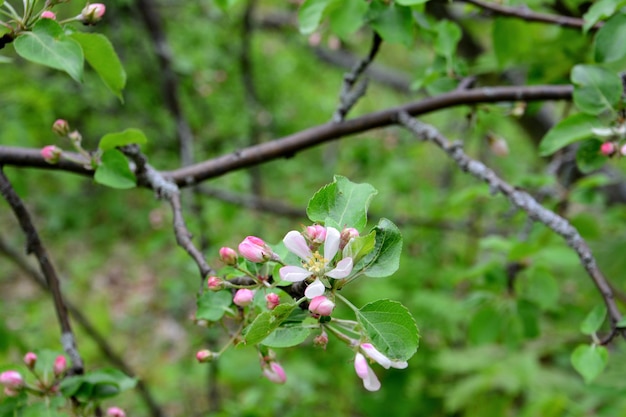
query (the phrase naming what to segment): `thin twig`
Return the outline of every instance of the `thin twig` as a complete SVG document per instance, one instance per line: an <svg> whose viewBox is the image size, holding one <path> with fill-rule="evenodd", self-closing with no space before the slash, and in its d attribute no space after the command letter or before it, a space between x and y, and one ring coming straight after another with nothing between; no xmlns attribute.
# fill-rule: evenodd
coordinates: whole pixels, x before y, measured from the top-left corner
<svg viewBox="0 0 626 417"><path fill-rule="evenodd" d="M474 5L482 9L499 15L518 18L528 21L547 23L565 27L575 28L579 29L583 27L585 23L584 19L567 16L545 14L533 11L525 6L517 7L506 6L491 2L480 0L458 0L460 1ZM590 30L596 30L603 26L603 22L597 22Z"/></svg>
<svg viewBox="0 0 626 417"><path fill-rule="evenodd" d="M74 335L71 326L67 312L67 308L64 302L57 273L52 263L32 221L29 213L22 201L13 188L11 183L4 173L2 164L0 167L0 193L8 203L16 217L26 237L26 254L34 254L49 288L52 296L56 314L61 330L61 343L64 350L71 359L72 367L71 374L84 374L84 369L83 361L77 349Z"/></svg>
<svg viewBox="0 0 626 417"><path fill-rule="evenodd" d="M192 258L198 266L201 277L205 277L215 273L211 267L209 266L200 250L196 247L191 239L191 234L186 225L182 212L182 208L179 188L173 183L165 179L161 173L157 171L148 164L146 158L139 150L138 146L134 145L131 145L121 148L125 155L135 163L136 167L135 174L139 183L155 191L158 197L162 198L168 201L172 209L173 217L173 226L177 242Z"/></svg>
<svg viewBox="0 0 626 417"><path fill-rule="evenodd" d="M357 102L366 92L368 82L367 78L355 85L361 75L367 70L368 66L372 63L380 48L382 39L378 33L374 31L372 43L368 56L356 63L350 72L344 74L342 86L339 99L340 103L331 120L336 123L344 120L347 114Z"/></svg>
<svg viewBox="0 0 626 417"><path fill-rule="evenodd" d="M113 347L108 342L106 337L100 333L87 317L83 314L81 310L68 300L66 299L65 304L69 313L76 322L95 343L106 358L115 366L130 377L137 375L125 360L114 351ZM35 268L31 264L22 254L13 248L0 235L0 252L26 273L26 275L44 291L50 290L43 275ZM142 379L138 379L136 387L140 395L149 409L152 417L162 417L165 415L160 407L156 402L147 384Z"/></svg>
<svg viewBox="0 0 626 417"><path fill-rule="evenodd" d="M565 219L540 204L528 193L517 189L497 176L495 172L482 163L467 156L463 151L460 143L452 143L433 127L417 121L405 112L399 112L397 121L420 139L434 143L453 159L460 168L488 184L492 193L500 193L507 197L514 206L526 212L531 219L540 222L565 239L567 243L577 254L583 266L601 294L607 307L613 328L621 320L622 316L615 302L613 291L598 267L594 257L586 242L574 227Z"/></svg>

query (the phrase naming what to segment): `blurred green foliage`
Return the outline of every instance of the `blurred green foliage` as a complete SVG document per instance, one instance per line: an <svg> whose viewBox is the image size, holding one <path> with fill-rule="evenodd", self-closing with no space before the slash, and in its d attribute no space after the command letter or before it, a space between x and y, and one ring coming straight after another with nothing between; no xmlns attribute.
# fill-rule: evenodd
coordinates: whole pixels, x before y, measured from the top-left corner
<svg viewBox="0 0 626 417"><path fill-rule="evenodd" d="M566 242L541 225L531 224L502 197L492 197L487 187L460 171L436 148L416 141L398 128L386 128L359 134L262 165L256 173L237 171L206 182L208 186L249 195L253 175L261 178L264 197L303 209L312 193L338 173L356 182L368 182L380 191L371 208L370 228L383 216L394 220L403 233L404 247L399 271L391 279L364 279L345 290L359 307L382 296L401 301L414 315L422 333L421 346L405 371L375 369L384 385L378 393L367 393L354 373L351 352L331 340L325 352L308 345L277 352L289 378L283 387L262 379L255 350L244 348L230 349L214 366L198 365L193 357L197 349L217 347L227 339L219 330L194 326L195 299L200 282L195 264L173 239L170 209L145 189L113 190L72 174L8 167L4 169L28 207L62 279L63 291L152 390L167 416L415 416L616 416L626 414L626 349L621 341L610 344L608 370L588 385L573 369L569 357L576 346L591 341L579 331L580 323L602 299ZM160 2L159 9L173 54L183 112L195 136L196 162L249 146L251 131L268 141L329 121L336 107L344 70L321 60L294 24L298 2L256 1L251 61L259 108L252 110L246 98L241 61L242 17L249 2L203 2ZM123 105L89 69L82 85L59 72L23 61L8 45L1 54L13 60L0 66L1 145L38 148L57 141L49 126L60 117L82 132L86 149L95 149L103 134L139 127L149 139L143 150L156 169L174 169L180 165L175 120L168 111L162 91L163 74L136 1L108 1L106 19L90 31L108 36L128 73ZM425 86L430 93L455 87L458 79L447 75L477 75L483 84L500 84L505 72L531 84L568 82L572 66L590 61L592 37L577 30L504 18L486 19L464 4L453 4L460 17L457 23L484 49L478 56L434 52L438 29L454 38L456 29L440 27L427 9L414 9L424 35L415 37L410 47L385 42L376 62L405 76L413 86ZM542 203L569 218L591 245L602 269L621 295L624 260L624 207L606 205L606 195L598 188L608 177L598 173L564 189L545 173L545 161L537 157L537 141L511 113L512 104L461 106L424 117L513 184L535 193L547 186L562 190L565 200L550 194ZM61 349L52 303L8 257L0 257L0 370L11 368L28 349ZM211 264L219 266L217 251L222 245L235 246L250 233L275 243L307 221L252 211L220 200L185 193L187 223ZM374 81L350 116L365 114L424 97L424 90L396 91ZM91 338L76 324L79 349L90 370L111 365ZM0 237L14 248L24 248L24 239L6 203L0 203ZM365 55L372 34L366 29L342 37L341 48L330 53ZM131 390L115 401L133 416L150 415L138 394ZM511 152L502 159L491 153L486 137L489 133L505 139ZM340 41L322 24L319 47L329 51ZM83 5L73 1L59 8L60 17L77 15ZM573 0L558 3L575 15L584 2ZM548 2L525 2L541 11L553 11ZM624 171L620 160L609 162L612 169ZM529 105L530 115L540 106Z"/></svg>

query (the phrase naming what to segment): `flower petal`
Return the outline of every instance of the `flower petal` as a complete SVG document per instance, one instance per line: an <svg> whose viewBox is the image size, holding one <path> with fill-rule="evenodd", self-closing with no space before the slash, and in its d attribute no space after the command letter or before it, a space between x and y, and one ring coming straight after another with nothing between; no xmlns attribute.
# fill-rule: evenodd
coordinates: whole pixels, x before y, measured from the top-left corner
<svg viewBox="0 0 626 417"><path fill-rule="evenodd" d="M362 343L360 346L361 350L365 353L366 356L375 361L386 369L388 369L391 365L391 360L375 348L372 344L368 343Z"/></svg>
<svg viewBox="0 0 626 417"><path fill-rule="evenodd" d="M406 361L396 361L392 360L390 364L391 367L393 368L400 369L404 369L408 367L408 362Z"/></svg>
<svg viewBox="0 0 626 417"><path fill-rule="evenodd" d="M326 276L337 279L341 279L345 278L351 274L353 267L353 262L352 258L348 257L343 259L337 263L336 267L332 270L325 274Z"/></svg>
<svg viewBox="0 0 626 417"><path fill-rule="evenodd" d="M377 377L371 368L368 364L366 359L361 353L357 353L355 359L355 370L357 374L363 381L364 387L369 391L377 391L380 389L381 385Z"/></svg>
<svg viewBox="0 0 626 417"><path fill-rule="evenodd" d="M306 241L302 234L296 231L291 231L284 237L283 242L288 250L298 256L302 259L307 261L312 255L312 253L306 242Z"/></svg>
<svg viewBox="0 0 626 417"><path fill-rule="evenodd" d="M307 287L304 294L309 299L313 299L313 298L324 294L325 290L325 286L324 285L319 279L315 279L313 283L312 283L308 286Z"/></svg>
<svg viewBox="0 0 626 417"><path fill-rule="evenodd" d="M340 233L337 229L330 227L326 227L326 238L324 244L324 258L329 262L334 258L338 251L340 242Z"/></svg>
<svg viewBox="0 0 626 417"><path fill-rule="evenodd" d="M299 282L304 280L313 274L306 269L297 266L289 265L280 268L279 272L281 279L286 281L293 282Z"/></svg>

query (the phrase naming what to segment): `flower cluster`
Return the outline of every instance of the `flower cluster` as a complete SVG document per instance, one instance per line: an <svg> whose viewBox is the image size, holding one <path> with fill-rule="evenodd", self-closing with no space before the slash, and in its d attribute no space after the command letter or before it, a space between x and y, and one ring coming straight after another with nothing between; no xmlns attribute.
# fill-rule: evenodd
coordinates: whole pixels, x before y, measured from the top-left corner
<svg viewBox="0 0 626 417"><path fill-rule="evenodd" d="M626 124L622 124L615 127L605 128L592 128L591 130L594 135L604 140L609 140L604 142L603 142L600 148L600 153L605 156L610 157L619 155L622 156L626 156L626 143L622 143L626 136Z"/></svg>

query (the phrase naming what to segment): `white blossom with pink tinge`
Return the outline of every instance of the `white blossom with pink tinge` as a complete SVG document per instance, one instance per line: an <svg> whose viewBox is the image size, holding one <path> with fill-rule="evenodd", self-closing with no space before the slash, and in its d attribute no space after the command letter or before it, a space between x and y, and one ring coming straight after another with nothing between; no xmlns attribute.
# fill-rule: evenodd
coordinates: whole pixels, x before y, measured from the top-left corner
<svg viewBox="0 0 626 417"><path fill-rule="evenodd" d="M349 257L342 258L331 270L329 265L339 250L340 238L340 234L338 230L331 227L327 227L324 243L324 254L322 259L318 252L313 253L309 247L303 235L297 231L292 231L288 232L283 241L287 249L302 259L305 267L290 265L282 267L279 272L282 280L293 282L300 282L310 277L315 276L314 281L305 289L305 296L310 299L324 294L325 290L325 286L319 278L323 276L336 279L342 279L348 277L352 271L353 265L353 259Z"/></svg>
<svg viewBox="0 0 626 417"><path fill-rule="evenodd" d="M363 384L365 388L369 391L377 391L381 388L381 384L376 375L371 368L363 354L357 352L354 363L355 370L357 375L363 380Z"/></svg>

